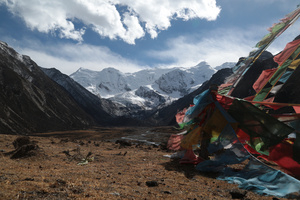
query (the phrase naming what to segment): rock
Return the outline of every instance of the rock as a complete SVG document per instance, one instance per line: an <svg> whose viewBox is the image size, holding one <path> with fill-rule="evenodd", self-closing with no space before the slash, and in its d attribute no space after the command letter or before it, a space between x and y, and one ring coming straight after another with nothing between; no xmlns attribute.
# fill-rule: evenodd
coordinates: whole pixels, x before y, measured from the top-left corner
<svg viewBox="0 0 300 200"><path fill-rule="evenodd" d="M23 180L28 181L34 181L34 178L26 178Z"/></svg>
<svg viewBox="0 0 300 200"><path fill-rule="evenodd" d="M40 156L44 155L44 153L40 147L36 144L38 142L34 141L31 141L29 137L27 136L23 136L19 137L13 141L13 144L15 148L15 150L5 153L3 155L10 156L11 159L26 158L39 155Z"/></svg>
<svg viewBox="0 0 300 200"><path fill-rule="evenodd" d="M120 196L120 193L116 192L114 192L109 194L116 196Z"/></svg>
<svg viewBox="0 0 300 200"><path fill-rule="evenodd" d="M147 181L146 184L148 187L153 187L158 186L158 182L156 181Z"/></svg>
<svg viewBox="0 0 300 200"><path fill-rule="evenodd" d="M36 156L38 153L38 149L39 149L38 145L34 144L26 144L28 145L24 145L18 148L13 154L10 158L12 159L25 158L33 156Z"/></svg>
<svg viewBox="0 0 300 200"><path fill-rule="evenodd" d="M247 192L248 191L235 190L233 190L229 192L232 197L232 199L242 199L246 196Z"/></svg>
<svg viewBox="0 0 300 200"><path fill-rule="evenodd" d="M120 148L122 145L122 147L127 146L132 146L132 143L129 142L125 140L118 140L114 143L119 144L120 144Z"/></svg>
<svg viewBox="0 0 300 200"><path fill-rule="evenodd" d="M74 194L80 194L84 192L85 191L81 188L73 188L72 191Z"/></svg>
<svg viewBox="0 0 300 200"><path fill-rule="evenodd" d="M60 185L66 185L66 181L61 179L57 179L56 182Z"/></svg>
<svg viewBox="0 0 300 200"><path fill-rule="evenodd" d="M32 143L30 140L31 139L27 136L24 136L16 138L13 142L13 147L14 145L15 149L17 149L24 145L26 145Z"/></svg>
<svg viewBox="0 0 300 200"><path fill-rule="evenodd" d="M66 186L67 182L61 179L57 179L54 183L49 186L51 188L57 188L61 187Z"/></svg>

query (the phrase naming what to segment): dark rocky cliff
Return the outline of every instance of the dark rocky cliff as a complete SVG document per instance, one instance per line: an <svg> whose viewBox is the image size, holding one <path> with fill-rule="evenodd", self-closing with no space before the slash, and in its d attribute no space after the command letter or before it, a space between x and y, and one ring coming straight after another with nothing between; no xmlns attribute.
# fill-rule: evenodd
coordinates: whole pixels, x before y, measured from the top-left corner
<svg viewBox="0 0 300 200"><path fill-rule="evenodd" d="M23 134L31 132L38 132L56 130L63 130L83 128L95 124L93 118L89 116L63 88L53 81L27 56L23 56L19 54L11 48L1 41L0 46L0 130L1 133L8 133Z"/></svg>

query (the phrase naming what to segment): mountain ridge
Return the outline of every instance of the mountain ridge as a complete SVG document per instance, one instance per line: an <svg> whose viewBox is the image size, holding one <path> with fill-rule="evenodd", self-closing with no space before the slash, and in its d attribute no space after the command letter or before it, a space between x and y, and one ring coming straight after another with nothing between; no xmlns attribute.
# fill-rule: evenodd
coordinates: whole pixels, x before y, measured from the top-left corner
<svg viewBox="0 0 300 200"><path fill-rule="evenodd" d="M94 120L81 109L69 94L42 72L38 65L27 56L18 54L15 50L8 46L7 43L0 42L0 109L0 129L2 133L12 133L25 134L31 132L37 132L55 130L64 130L69 129L84 128L95 124Z"/></svg>
<svg viewBox="0 0 300 200"><path fill-rule="evenodd" d="M126 107L137 109L141 111L146 110L150 110L165 106L199 88L203 82L207 81L217 70L214 69L204 61L193 67L185 68L181 67L145 69L134 73L125 73L113 68L106 68L100 71L94 71L87 69L81 68L69 76L88 90L99 97L109 99ZM226 67L233 67L235 63L229 63L229 62L217 67L220 69Z"/></svg>

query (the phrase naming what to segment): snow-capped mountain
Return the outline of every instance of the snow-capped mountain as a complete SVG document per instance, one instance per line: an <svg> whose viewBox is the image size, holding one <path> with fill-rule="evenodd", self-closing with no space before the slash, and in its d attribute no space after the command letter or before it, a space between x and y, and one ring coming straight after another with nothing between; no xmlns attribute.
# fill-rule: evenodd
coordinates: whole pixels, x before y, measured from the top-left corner
<svg viewBox="0 0 300 200"><path fill-rule="evenodd" d="M188 68L159 68L147 69L132 73L123 73L113 68L107 68L100 71L92 71L87 69L81 68L69 76L72 78L92 93L102 98L106 98L124 105L124 107L128 107L145 110L150 110L170 103L188 94L198 88L204 82L210 79L212 75L217 71L205 62L202 62L195 66ZM233 67L235 63L224 63L224 66L220 66L217 68Z"/></svg>

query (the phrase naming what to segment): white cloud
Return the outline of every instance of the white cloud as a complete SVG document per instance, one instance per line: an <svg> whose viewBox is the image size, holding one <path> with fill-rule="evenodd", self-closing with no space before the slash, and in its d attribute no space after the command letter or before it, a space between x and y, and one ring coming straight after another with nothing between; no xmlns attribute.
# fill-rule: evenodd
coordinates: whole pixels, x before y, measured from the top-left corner
<svg viewBox="0 0 300 200"><path fill-rule="evenodd" d="M180 18L186 20L197 18L211 20L215 20L220 12L220 8L216 4L216 0L163 0L165 1L157 0L138 1L136 0L115 0L115 2L126 5L136 13L137 13L141 21L146 23L146 30L151 36L153 38L157 37L158 31L168 29L171 25L171 20L173 19Z"/></svg>
<svg viewBox="0 0 300 200"><path fill-rule="evenodd" d="M188 67L193 66L204 60L213 67L218 66L226 62L237 62L240 57L245 57L249 55L249 52L255 49L255 45L262 39L265 34L269 33L266 29L266 27L251 26L246 29L231 28L225 29L218 28L208 32L204 35L186 35L170 39L167 41L167 46L164 50L150 51L148 52L148 56L164 61L172 61L171 65L175 66ZM299 20L289 28L272 43L266 50L270 52L274 55L283 50L286 44L294 39L299 33L300 20Z"/></svg>
<svg viewBox="0 0 300 200"><path fill-rule="evenodd" d="M100 35L112 39L116 39L120 38L130 44L134 44L136 39L142 38L146 32L150 34L152 38L157 37L159 31L168 29L171 25L171 21L179 18L186 20L197 18L209 20L215 20L220 12L220 8L216 4L216 0L149 0L145 1L131 0L71 0L67 1L55 0L0 0L0 3L5 3L12 13L22 18L28 27L35 29L41 32L57 34L62 38L67 38L82 42L82 37L85 32L85 27L81 28L76 28L73 22L77 20L81 21L86 27L90 27ZM126 7L125 11L120 12L116 7L121 6Z"/></svg>
<svg viewBox="0 0 300 200"><path fill-rule="evenodd" d="M73 44L47 45L47 48L44 49L42 44L32 41L26 41L31 44L31 48L26 48L14 47L19 53L24 55L28 55L40 66L46 68L55 68L59 70L63 73L69 75L74 72L81 67L92 70L96 71L100 71L105 68L112 67L117 69L125 73L128 72L134 72L140 70L145 66L141 66L115 53L111 52L108 48L104 47L95 46L82 44ZM59 49L59 54L56 53Z"/></svg>
<svg viewBox="0 0 300 200"><path fill-rule="evenodd" d="M248 56L249 53L255 45L257 41L254 37L250 31L244 30L243 31L236 29L217 29L211 32L208 32L206 36L189 35L171 39L167 42L169 47L165 50L159 51L152 51L147 54L157 59L166 60L172 60L174 65L185 67L193 66L197 64L202 61L206 61L209 64L214 67L222 64L225 62L237 62L240 57Z"/></svg>

